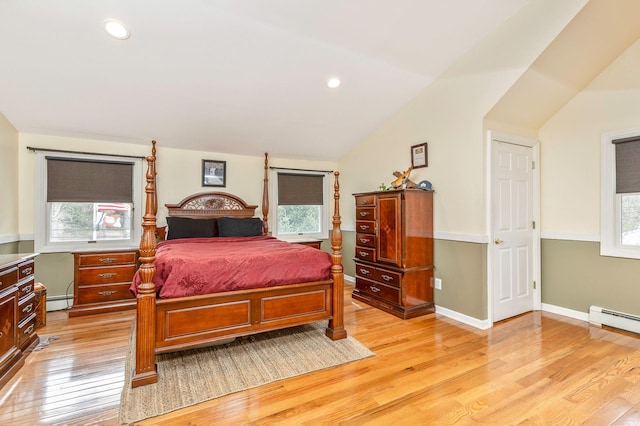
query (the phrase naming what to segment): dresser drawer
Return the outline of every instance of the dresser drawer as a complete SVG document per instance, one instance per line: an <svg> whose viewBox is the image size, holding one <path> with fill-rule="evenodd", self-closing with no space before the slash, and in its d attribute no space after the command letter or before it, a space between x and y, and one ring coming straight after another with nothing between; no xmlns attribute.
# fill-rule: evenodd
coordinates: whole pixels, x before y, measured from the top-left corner
<svg viewBox="0 0 640 426"><path fill-rule="evenodd" d="M23 349L30 339L36 336L36 313L32 313L24 322L19 323L18 330L18 347Z"/></svg>
<svg viewBox="0 0 640 426"><path fill-rule="evenodd" d="M399 289L382 284L362 278L356 276L356 285L359 291L363 292L367 294L387 301L398 305L400 298L399 299L400 294Z"/></svg>
<svg viewBox="0 0 640 426"><path fill-rule="evenodd" d="M18 297L21 301L28 296L33 293L34 289L34 282L33 278L21 283L18 287Z"/></svg>
<svg viewBox="0 0 640 426"><path fill-rule="evenodd" d="M1 291L17 283L18 279L18 268L13 267L0 272L0 291Z"/></svg>
<svg viewBox="0 0 640 426"><path fill-rule="evenodd" d="M34 263L35 262L31 261L26 263L19 265L19 275L18 279L21 280L34 275Z"/></svg>
<svg viewBox="0 0 640 426"><path fill-rule="evenodd" d="M365 206L375 206L375 201L376 199L374 195L364 195L360 196L356 196L355 198L356 202L356 207Z"/></svg>
<svg viewBox="0 0 640 426"><path fill-rule="evenodd" d="M82 304L86 304L116 301L126 299L133 299L134 297L130 290L130 283L124 284L116 284L95 286L83 287L79 288L78 303Z"/></svg>
<svg viewBox="0 0 640 426"><path fill-rule="evenodd" d="M81 254L77 256L77 263L79 267L94 266L104 266L128 264L134 264L137 260L137 254L134 250L130 252L104 253L94 254Z"/></svg>
<svg viewBox="0 0 640 426"><path fill-rule="evenodd" d="M356 275L360 277L370 278L370 279L374 277L375 272L375 268L357 263L356 264Z"/></svg>
<svg viewBox="0 0 640 426"><path fill-rule="evenodd" d="M92 285L97 285L113 283L126 282L131 283L136 270L135 265L125 265L123 266L84 268L77 271L78 282L77 284L81 286Z"/></svg>
<svg viewBox="0 0 640 426"><path fill-rule="evenodd" d="M376 225L375 221L363 221L357 220L356 223L356 232L359 233L375 234L376 226Z"/></svg>
<svg viewBox="0 0 640 426"><path fill-rule="evenodd" d="M376 219L375 208L376 207L357 207L356 210L356 220L374 220Z"/></svg>
<svg viewBox="0 0 640 426"><path fill-rule="evenodd" d="M368 248L362 247L356 247L355 254L358 259L364 260L372 262L375 261L376 256L375 255L375 249Z"/></svg>
<svg viewBox="0 0 640 426"><path fill-rule="evenodd" d="M31 292L28 297L21 299L18 305L18 314L19 318L18 321L21 322L27 318L32 313L36 312L36 306L35 293Z"/></svg>
<svg viewBox="0 0 640 426"><path fill-rule="evenodd" d="M397 287L400 287L401 281L401 274L399 273L382 269L376 268L374 274L374 280L385 284L390 285Z"/></svg>
<svg viewBox="0 0 640 426"><path fill-rule="evenodd" d="M375 248L375 235L370 234L358 233L356 235L356 245L358 246Z"/></svg>

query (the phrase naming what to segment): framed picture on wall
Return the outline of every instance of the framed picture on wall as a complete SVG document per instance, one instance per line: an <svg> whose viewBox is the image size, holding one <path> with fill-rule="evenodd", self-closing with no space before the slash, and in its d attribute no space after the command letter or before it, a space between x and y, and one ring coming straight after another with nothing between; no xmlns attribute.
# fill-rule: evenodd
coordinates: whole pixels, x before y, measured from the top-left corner
<svg viewBox="0 0 640 426"><path fill-rule="evenodd" d="M209 187L226 187L226 161L212 160L202 160L202 186Z"/></svg>
<svg viewBox="0 0 640 426"><path fill-rule="evenodd" d="M411 163L413 168L428 167L428 163L427 142L411 146Z"/></svg>

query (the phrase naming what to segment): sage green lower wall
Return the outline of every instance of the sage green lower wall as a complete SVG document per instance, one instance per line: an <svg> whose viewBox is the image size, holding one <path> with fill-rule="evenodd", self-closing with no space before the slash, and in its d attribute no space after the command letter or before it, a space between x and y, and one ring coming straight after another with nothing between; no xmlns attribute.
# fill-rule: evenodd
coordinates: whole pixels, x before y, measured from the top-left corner
<svg viewBox="0 0 640 426"><path fill-rule="evenodd" d="M434 240L434 256L435 272L434 276L442 280L442 290L434 290L434 302L439 306L481 320L488 320L486 271L487 261L487 244L472 243L446 240ZM355 265L353 259L355 251L355 232L343 231L343 263L346 275L355 276Z"/></svg>
<svg viewBox="0 0 640 426"><path fill-rule="evenodd" d="M640 315L640 260L600 256L600 243L593 242L542 239L541 244L542 288L542 302L581 312L588 312L591 305L595 305L632 314Z"/></svg>

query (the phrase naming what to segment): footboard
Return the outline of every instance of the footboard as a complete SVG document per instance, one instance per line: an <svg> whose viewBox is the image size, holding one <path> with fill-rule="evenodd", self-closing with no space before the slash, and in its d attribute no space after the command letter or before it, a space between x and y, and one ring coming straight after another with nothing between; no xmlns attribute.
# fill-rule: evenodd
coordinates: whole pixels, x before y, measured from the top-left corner
<svg viewBox="0 0 640 426"><path fill-rule="evenodd" d="M157 299L156 353L176 351L225 339L309 323L333 318L332 312L333 282L329 280L289 285L275 287L173 299Z"/></svg>

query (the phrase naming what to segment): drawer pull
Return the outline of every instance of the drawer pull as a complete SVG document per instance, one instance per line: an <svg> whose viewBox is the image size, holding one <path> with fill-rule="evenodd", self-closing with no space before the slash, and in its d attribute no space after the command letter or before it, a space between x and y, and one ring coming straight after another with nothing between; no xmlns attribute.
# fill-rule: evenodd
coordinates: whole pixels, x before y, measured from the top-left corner
<svg viewBox="0 0 640 426"><path fill-rule="evenodd" d="M22 272L22 274L26 276L26 275L30 275L33 271L33 268L31 267L27 267L29 268L25 268Z"/></svg>
<svg viewBox="0 0 640 426"><path fill-rule="evenodd" d="M370 271L365 269L360 269L360 273L363 275L367 275L370 274Z"/></svg>
<svg viewBox="0 0 640 426"><path fill-rule="evenodd" d="M24 334L27 335L31 334L33 332L34 328L34 324L31 324L26 330L25 328Z"/></svg>
<svg viewBox="0 0 640 426"><path fill-rule="evenodd" d="M33 304L32 303L28 305L22 310L23 313L27 313L31 312L33 308Z"/></svg>
<svg viewBox="0 0 640 426"><path fill-rule="evenodd" d="M107 291L103 291L97 292L101 295L106 297L111 295L117 292L114 290L109 290Z"/></svg>
<svg viewBox="0 0 640 426"><path fill-rule="evenodd" d="M360 257L369 257L370 253L361 251L359 253Z"/></svg>
<svg viewBox="0 0 640 426"><path fill-rule="evenodd" d="M368 225L360 225L360 229L363 230L367 230L371 227Z"/></svg>
<svg viewBox="0 0 640 426"><path fill-rule="evenodd" d="M109 257L105 258L99 258L100 262L107 264L110 264L117 260L116 258L112 258Z"/></svg>
<svg viewBox="0 0 640 426"><path fill-rule="evenodd" d="M368 204L368 200L364 199L359 202L363 205L364 205Z"/></svg>
<svg viewBox="0 0 640 426"><path fill-rule="evenodd" d="M363 244L369 243L370 241L370 239L365 238L361 238L360 241Z"/></svg>
<svg viewBox="0 0 640 426"><path fill-rule="evenodd" d="M392 281L394 277L386 275L381 275L382 279L386 281Z"/></svg>
<svg viewBox="0 0 640 426"><path fill-rule="evenodd" d="M375 293L380 292L381 290L374 286L370 286L371 291Z"/></svg>
<svg viewBox="0 0 640 426"><path fill-rule="evenodd" d="M103 273L101 274L97 274L102 278L112 278L118 275L116 274L118 273Z"/></svg>
<svg viewBox="0 0 640 426"><path fill-rule="evenodd" d="M22 290L23 294L26 294L32 291L32 285L29 285L25 287Z"/></svg>
<svg viewBox="0 0 640 426"><path fill-rule="evenodd" d="M360 212L360 216L363 217L365 217L369 215L369 212Z"/></svg>

